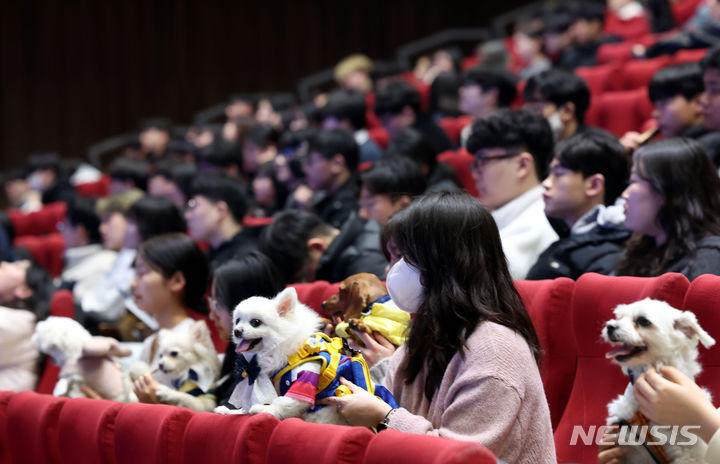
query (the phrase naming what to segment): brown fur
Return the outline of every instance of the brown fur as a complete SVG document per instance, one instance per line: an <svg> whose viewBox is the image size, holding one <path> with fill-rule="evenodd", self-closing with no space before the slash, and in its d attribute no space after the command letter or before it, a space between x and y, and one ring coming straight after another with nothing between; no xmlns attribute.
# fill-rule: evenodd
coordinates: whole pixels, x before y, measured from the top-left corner
<svg viewBox="0 0 720 464"><path fill-rule="evenodd" d="M372 331L359 319L363 311L374 301L388 293L386 287L376 275L367 273L360 273L351 276L342 281L339 287L339 292L327 299L323 304L323 309L326 315L336 324L342 321L347 321L352 329L369 333Z"/></svg>

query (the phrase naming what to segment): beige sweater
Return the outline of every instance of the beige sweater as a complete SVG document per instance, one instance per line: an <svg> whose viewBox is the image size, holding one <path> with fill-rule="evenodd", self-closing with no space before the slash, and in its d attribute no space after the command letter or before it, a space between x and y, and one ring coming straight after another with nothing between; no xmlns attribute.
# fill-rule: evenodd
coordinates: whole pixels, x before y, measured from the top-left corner
<svg viewBox="0 0 720 464"><path fill-rule="evenodd" d="M538 369L528 345L520 335L502 325L486 322L479 325L467 341L464 360L458 353L451 359L439 387L431 402L424 395L425 370L409 385L402 380L399 370L406 350L403 346L393 355L384 383L402 407L391 417L388 427L410 433L427 434L478 443L487 447L501 460L509 463L530 464L555 463L556 459L549 411Z"/></svg>

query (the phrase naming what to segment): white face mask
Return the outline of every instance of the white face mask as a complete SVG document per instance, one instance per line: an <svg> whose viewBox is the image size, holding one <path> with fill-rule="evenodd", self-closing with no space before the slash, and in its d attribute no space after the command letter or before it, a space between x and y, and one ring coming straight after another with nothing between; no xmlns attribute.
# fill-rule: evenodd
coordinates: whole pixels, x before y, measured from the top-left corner
<svg viewBox="0 0 720 464"><path fill-rule="evenodd" d="M390 296L394 303L401 309L412 314L416 313L423 298L425 290L420 281L420 272L414 267L407 263L402 258L389 270L386 280L386 285Z"/></svg>
<svg viewBox="0 0 720 464"><path fill-rule="evenodd" d="M560 115L560 110L554 112L551 116L547 118L547 120L551 128L555 140L558 140L562 134L564 127Z"/></svg>

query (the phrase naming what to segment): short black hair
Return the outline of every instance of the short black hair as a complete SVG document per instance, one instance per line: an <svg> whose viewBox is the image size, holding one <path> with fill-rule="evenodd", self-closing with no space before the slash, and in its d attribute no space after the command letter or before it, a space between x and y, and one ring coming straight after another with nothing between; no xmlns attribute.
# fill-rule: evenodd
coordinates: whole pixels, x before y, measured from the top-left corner
<svg viewBox="0 0 720 464"><path fill-rule="evenodd" d="M156 129L170 133L172 126L172 122L169 118L165 117L151 117L149 118L144 118L140 123L140 131L142 132L151 129Z"/></svg>
<svg viewBox="0 0 720 464"><path fill-rule="evenodd" d="M410 107L417 115L420 111L420 106L421 100L419 92L409 83L402 81L393 81L384 88L378 91L376 95L376 100L374 108L375 112L379 117L387 114L394 115L400 114L404 107Z"/></svg>
<svg viewBox="0 0 720 464"><path fill-rule="evenodd" d="M570 11L574 22L580 20L604 22L606 10L606 6L603 3L583 1L572 2L570 6Z"/></svg>
<svg viewBox="0 0 720 464"><path fill-rule="evenodd" d="M240 166L242 162L242 152L239 146L235 143L224 140L220 140L198 150L198 156L199 160L209 165L221 168L226 168L234 164Z"/></svg>
<svg viewBox="0 0 720 464"><path fill-rule="evenodd" d="M526 109L511 110L507 109L502 109L488 118L477 120L473 123L466 147L469 153L474 154L482 149L497 147L508 148L521 147L533 156L537 176L540 181L546 177L548 165L551 159L554 143L552 130L545 118L541 115Z"/></svg>
<svg viewBox="0 0 720 464"><path fill-rule="evenodd" d="M407 195L413 197L420 195L426 190L427 182L416 162L405 156L390 156L375 162L371 168L361 174L361 181L363 186L372 194L382 194L389 195L394 200L403 195Z"/></svg>
<svg viewBox="0 0 720 464"><path fill-rule="evenodd" d="M529 78L523 91L524 99L528 102L538 101L538 99L551 102L559 107L569 102L573 103L575 107L575 116L579 124L583 124L586 112L590 104L590 100L591 96L589 88L584 80L571 72L560 69L550 69L541 72Z"/></svg>
<svg viewBox="0 0 720 464"><path fill-rule="evenodd" d="M649 97L652 102L656 102L660 100L682 96L687 100L691 100L704 91L704 87L700 65L696 62L683 63L662 68L655 73L650 82L648 88Z"/></svg>
<svg viewBox="0 0 720 464"><path fill-rule="evenodd" d="M270 145L277 145L280 135L277 129L272 126L265 124L261 124L252 128L248 133L245 140L249 140L259 147L264 148Z"/></svg>
<svg viewBox="0 0 720 464"><path fill-rule="evenodd" d="M115 159L108 168L108 173L111 179L123 182L132 181L135 187L142 190L146 190L147 182L150 172L150 165L146 162L121 157Z"/></svg>
<svg viewBox="0 0 720 464"><path fill-rule="evenodd" d="M720 70L720 45L715 45L717 46L712 47L700 61L700 66L703 73L709 70Z"/></svg>
<svg viewBox="0 0 720 464"><path fill-rule="evenodd" d="M235 221L240 225L247 212L248 207L247 190L246 185L238 179L235 179L221 173L215 172L202 175L195 178L192 183L189 196L200 195L213 202L225 201Z"/></svg>
<svg viewBox="0 0 720 464"><path fill-rule="evenodd" d="M229 105L240 102L247 103L255 110L257 102L257 98L254 95L245 93L233 93L229 95L227 104Z"/></svg>
<svg viewBox="0 0 720 464"><path fill-rule="evenodd" d="M168 160L158 162L155 166L155 171L150 177L160 176L174 183L186 198L189 196L191 184L197 173L197 168L194 163L174 162Z"/></svg>
<svg viewBox="0 0 720 464"><path fill-rule="evenodd" d="M297 274L301 269L308 257L307 241L314 237L329 235L333 229L314 213L297 210L287 210L274 215L272 223L267 226L260 236L259 249L269 257L278 268L285 285L292 283L296 280Z"/></svg>
<svg viewBox="0 0 720 464"><path fill-rule="evenodd" d="M477 85L485 90L492 89L496 89L498 94L498 105L501 107L508 107L516 97L517 89L517 78L511 73L503 69L489 68L479 66L468 70L464 73L462 86L468 86Z"/></svg>
<svg viewBox="0 0 720 464"><path fill-rule="evenodd" d="M386 149L384 157L389 157L399 155L406 156L420 165L428 166L430 170L437 164L437 153L431 141L423 133L411 128L407 128L395 135L390 141Z"/></svg>
<svg viewBox="0 0 720 464"><path fill-rule="evenodd" d="M58 176L62 174L62 164L60 155L56 152L37 152L31 154L26 161L25 168L27 174L31 173L37 170L53 170Z"/></svg>
<svg viewBox="0 0 720 464"><path fill-rule="evenodd" d="M278 143L278 147L279 151L292 150L298 150L303 143L310 143L318 131L312 127L288 131L284 131L280 137Z"/></svg>
<svg viewBox="0 0 720 464"><path fill-rule="evenodd" d="M364 95L359 92L350 90L340 89L331 93L326 104L321 110L324 117L334 117L340 120L347 119L355 130L359 130L366 127L366 111L367 107Z"/></svg>
<svg viewBox="0 0 720 464"><path fill-rule="evenodd" d="M258 250L248 250L236 256L231 260L218 267L213 274L216 299L232 313L237 304L246 299L255 296L262 296L268 298L272 298L284 288L278 269L269 257Z"/></svg>
<svg viewBox="0 0 720 464"><path fill-rule="evenodd" d="M338 153L344 157L346 165L351 172L357 170L359 155L358 145L352 134L340 129L333 129L329 130L320 130L311 141L308 153L316 152L321 154L324 158L330 159Z"/></svg>
<svg viewBox="0 0 720 464"><path fill-rule="evenodd" d="M95 204L95 199L77 196L67 204L66 219L71 225L75 226L82 225L86 232L90 243L99 243L102 241L99 229L101 221L99 216L96 211Z"/></svg>
<svg viewBox="0 0 720 464"><path fill-rule="evenodd" d="M625 188L629 173L630 163L627 153L616 137L611 134L598 131L590 131L583 134L577 134L558 143L555 150L555 157L561 166L576 172L580 172L584 179L597 173L601 174L605 177L604 203L611 206Z"/></svg>
<svg viewBox="0 0 720 464"><path fill-rule="evenodd" d="M164 197L154 196L145 196L132 204L127 214L128 219L136 222L139 234L143 242L154 236L175 232L186 232L186 223L183 215L178 207L170 200Z"/></svg>

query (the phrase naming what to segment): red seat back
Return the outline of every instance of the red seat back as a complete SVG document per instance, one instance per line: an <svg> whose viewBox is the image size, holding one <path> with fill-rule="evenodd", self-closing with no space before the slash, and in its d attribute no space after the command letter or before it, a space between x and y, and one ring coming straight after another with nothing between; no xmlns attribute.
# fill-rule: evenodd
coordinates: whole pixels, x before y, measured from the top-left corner
<svg viewBox="0 0 720 464"><path fill-rule="evenodd" d="M64 238L62 234L57 232L44 235L29 235L16 237L13 243L14 246L26 248L36 262L50 273L52 277L58 277L62 273L63 267L63 255L65 247Z"/></svg>
<svg viewBox="0 0 720 464"><path fill-rule="evenodd" d="M295 288L297 292L299 301L304 304L310 307L323 317L326 317L322 309L322 303L331 296L338 292L340 283L332 283L325 281L316 281L311 283L297 283L288 285Z"/></svg>
<svg viewBox="0 0 720 464"><path fill-rule="evenodd" d="M437 161L448 164L453 170L457 176L464 190L479 199L479 194L469 166L475 158L463 148L456 151L451 151L451 150L440 153L437 157Z"/></svg>
<svg viewBox="0 0 720 464"><path fill-rule="evenodd" d="M82 183L75 185L76 190L79 195L86 197L105 197L109 195L110 177L108 174L103 174L99 180L92 182Z"/></svg>
<svg viewBox="0 0 720 464"><path fill-rule="evenodd" d="M692 17L703 0L681 0L674 2L670 2L672 15L677 25L681 26Z"/></svg>
<svg viewBox="0 0 720 464"><path fill-rule="evenodd" d="M653 108L645 88L613 92L607 92L602 95L593 98L591 109L594 113L594 125L607 130L619 137L629 131L637 131L651 116ZM589 117L586 123L591 124Z"/></svg>
<svg viewBox="0 0 720 464"><path fill-rule="evenodd" d="M7 409L7 433L11 458L11 462L15 464L27 464L44 463L55 464L59 462L58 423L59 415L63 405L69 399L62 397L56 397L25 391L15 394L10 398Z"/></svg>
<svg viewBox="0 0 720 464"><path fill-rule="evenodd" d="M74 319L75 315L74 306L74 298L73 293L69 290L63 289L55 292L52 297L50 305L50 316L66 317Z"/></svg>
<svg viewBox="0 0 720 464"><path fill-rule="evenodd" d="M114 463L114 427L115 419L123 405L122 403L95 399L77 398L66 402L60 412L59 419L59 445L61 464L73 464Z"/></svg>
<svg viewBox="0 0 720 464"><path fill-rule="evenodd" d="M35 212L25 214L18 210L8 210L8 215L13 226L15 237L27 235L39 235L57 232L56 224L64 219L67 207L66 203L59 202L46 205L40 210Z"/></svg>
<svg viewBox="0 0 720 464"><path fill-rule="evenodd" d="M578 354L577 369L569 400L555 434L555 443L559 462L577 462L585 464L597 462L597 445L584 446L580 440L575 446L570 445L574 426L582 426L584 431L588 431L590 426L600 426L605 424L608 402L625 390L628 380L619 367L605 358L605 354L612 348L599 337L606 321L614 318L613 309L619 304L632 302L648 297L665 301L677 308L681 308L689 283L686 277L680 274L670 273L654 278L628 277L613 277L590 273L583 275L576 281L570 316L572 321L574 336Z"/></svg>
<svg viewBox="0 0 720 464"><path fill-rule="evenodd" d="M608 91L619 90L619 83L616 77L620 65L617 63L610 63L591 67L583 67L577 68L574 72L586 82L593 98Z"/></svg>
<svg viewBox="0 0 720 464"><path fill-rule="evenodd" d="M10 464L10 456L8 432L8 419L7 415L8 413L7 409L10 398L14 395L14 392L8 391L0 391L0 464Z"/></svg>
<svg viewBox="0 0 720 464"><path fill-rule="evenodd" d="M485 464L496 463L497 459L492 452L483 446L470 442L465 442L418 434L408 434L392 430L386 430L376 435L371 441L365 452L364 464L464 464Z"/></svg>
<svg viewBox="0 0 720 464"><path fill-rule="evenodd" d="M664 55L656 58L644 60L631 60L624 63L620 69L621 90L629 90L647 87L655 73L660 69L671 64L672 59L669 55Z"/></svg>
<svg viewBox="0 0 720 464"><path fill-rule="evenodd" d="M676 53L673 57L674 63L696 62L703 58L707 54L708 50L707 48L702 48L704 49L681 50Z"/></svg>
<svg viewBox="0 0 720 464"><path fill-rule="evenodd" d="M642 37L650 33L650 28L648 23L644 16L636 16L626 20L622 19L607 9L604 25L604 31L609 35L618 35L626 40L630 40Z"/></svg>

